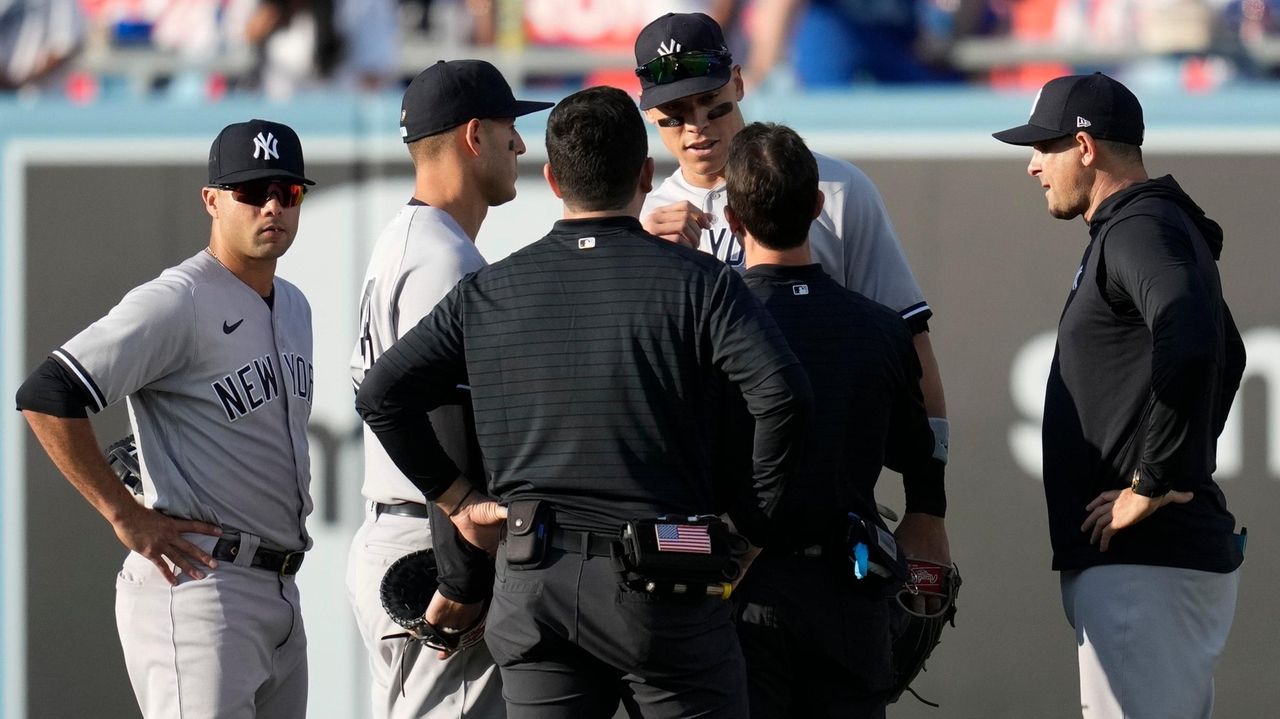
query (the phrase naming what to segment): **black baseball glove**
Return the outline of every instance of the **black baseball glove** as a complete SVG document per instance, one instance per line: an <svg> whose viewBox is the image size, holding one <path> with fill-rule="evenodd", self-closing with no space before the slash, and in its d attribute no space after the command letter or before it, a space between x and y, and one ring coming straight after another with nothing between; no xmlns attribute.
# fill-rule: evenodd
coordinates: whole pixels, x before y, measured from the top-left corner
<svg viewBox="0 0 1280 719"><path fill-rule="evenodd" d="M896 702L904 692L909 692L922 702L934 707L939 706L924 699L909 686L925 667L925 663L940 641L943 628L948 624L954 627L954 618L957 610L955 601L961 584L961 578L957 568L920 560L908 559L909 579L898 595L898 604L905 622L900 634L895 639L892 650L893 682L887 694L889 703ZM923 614L914 609L911 599L921 595L941 598L941 607L936 611Z"/></svg>
<svg viewBox="0 0 1280 719"><path fill-rule="evenodd" d="M137 451L134 435L130 434L106 447L104 451L108 464L122 482L133 494L139 502L143 501L143 488Z"/></svg>
<svg viewBox="0 0 1280 719"><path fill-rule="evenodd" d="M387 635L383 639L411 637L437 650L455 652L476 644L483 639L487 609L473 625L460 631L449 631L433 626L425 620L425 613L438 587L438 571L433 550L427 549L408 554L395 561L386 571L380 586L380 599L385 610L391 619L406 629L405 633Z"/></svg>

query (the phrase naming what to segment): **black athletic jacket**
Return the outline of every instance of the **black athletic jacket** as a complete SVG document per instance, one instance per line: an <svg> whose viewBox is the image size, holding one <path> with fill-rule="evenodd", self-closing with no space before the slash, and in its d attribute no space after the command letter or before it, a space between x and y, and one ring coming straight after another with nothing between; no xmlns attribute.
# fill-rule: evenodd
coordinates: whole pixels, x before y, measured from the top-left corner
<svg viewBox="0 0 1280 719"><path fill-rule="evenodd" d="M1227 510L1223 494L1213 479L1216 445L1244 368L1244 347L1223 297L1216 262L1222 250L1223 232L1184 192L1170 176L1132 185L1103 201L1090 222L1090 240L1060 321L1057 347L1047 387L1043 430L1045 487L1056 570L1069 570L1104 564L1132 563L1228 572L1239 566L1243 556L1233 537L1234 519ZM1195 499L1186 505L1168 504L1140 523L1116 534L1105 554L1079 529L1086 517L1085 506L1102 491L1129 487L1136 470L1150 488L1194 491Z"/></svg>
<svg viewBox="0 0 1280 719"><path fill-rule="evenodd" d="M718 507L713 497L712 427L722 420L713 390L727 380L740 387L756 420L753 473L738 477L744 534L755 540L794 469L808 424L812 398L808 380L772 319L754 299L736 272L711 256L672 245L645 232L633 217L559 221L547 237L463 279L435 309L380 357L360 387L356 406L403 473L431 499L441 494L458 475L458 469L438 444L425 411L439 404L459 384L469 384L491 494L501 500L543 499L555 504L558 524L577 529L616 531L625 520L664 513L701 514Z"/></svg>

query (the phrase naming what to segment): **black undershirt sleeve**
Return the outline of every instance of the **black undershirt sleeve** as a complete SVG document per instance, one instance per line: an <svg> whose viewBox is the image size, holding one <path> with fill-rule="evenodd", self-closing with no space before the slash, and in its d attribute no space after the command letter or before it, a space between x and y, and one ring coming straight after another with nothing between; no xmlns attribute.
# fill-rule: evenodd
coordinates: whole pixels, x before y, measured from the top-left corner
<svg viewBox="0 0 1280 719"><path fill-rule="evenodd" d="M894 379L896 388L886 446L886 466L902 474L904 485L905 511L909 513L922 513L945 518L946 501L943 463L933 457L934 439L924 406L920 383L922 370L911 339L905 331L899 336L895 333L897 351L895 364L901 371Z"/></svg>
<svg viewBox="0 0 1280 719"><path fill-rule="evenodd" d="M87 407L95 406L95 402L89 391L63 365L49 356L31 374L18 389L15 398L17 410L28 410L57 417L72 418L88 418Z"/></svg>
<svg viewBox="0 0 1280 719"><path fill-rule="evenodd" d="M468 384L463 347L459 284L428 315L378 358L362 382L356 398L356 408L402 473L433 503L460 475L460 470L443 448L427 412L449 402L459 386Z"/></svg>
<svg viewBox="0 0 1280 719"><path fill-rule="evenodd" d="M491 597L494 577L494 563L485 552L464 540L450 518L433 503L428 503L430 515L432 544L434 548L441 594L447 598L462 603L477 603ZM485 495L487 482L482 458L474 429L474 419L469 393L459 389L458 403L438 407L430 413L430 420L437 433L441 445L458 466L460 471L478 494Z"/></svg>

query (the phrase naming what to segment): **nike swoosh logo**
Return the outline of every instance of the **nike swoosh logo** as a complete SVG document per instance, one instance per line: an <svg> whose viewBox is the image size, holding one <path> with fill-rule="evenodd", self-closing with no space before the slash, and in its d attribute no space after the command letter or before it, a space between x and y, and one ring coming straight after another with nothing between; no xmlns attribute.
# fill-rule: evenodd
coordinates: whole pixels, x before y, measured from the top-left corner
<svg viewBox="0 0 1280 719"><path fill-rule="evenodd" d="M228 324L225 320L222 327L224 334L231 334L243 323L244 319L242 319L233 324Z"/></svg>

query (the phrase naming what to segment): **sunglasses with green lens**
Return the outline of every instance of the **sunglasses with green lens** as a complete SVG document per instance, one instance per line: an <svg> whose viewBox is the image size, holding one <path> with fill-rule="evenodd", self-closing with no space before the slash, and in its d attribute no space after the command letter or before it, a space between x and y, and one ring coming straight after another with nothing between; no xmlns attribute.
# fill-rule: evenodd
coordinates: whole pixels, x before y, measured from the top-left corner
<svg viewBox="0 0 1280 719"><path fill-rule="evenodd" d="M731 66L732 60L730 54L724 51L691 51L660 56L635 69L636 75L657 85L661 85L689 78L705 77L720 69Z"/></svg>

